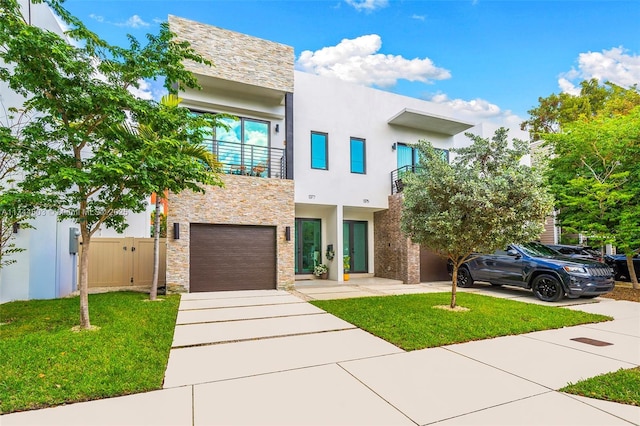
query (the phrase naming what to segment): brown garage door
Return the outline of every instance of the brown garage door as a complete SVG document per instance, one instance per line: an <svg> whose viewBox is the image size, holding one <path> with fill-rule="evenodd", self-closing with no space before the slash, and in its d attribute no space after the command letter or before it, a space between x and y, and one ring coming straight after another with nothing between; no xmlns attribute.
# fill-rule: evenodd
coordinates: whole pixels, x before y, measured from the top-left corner
<svg viewBox="0 0 640 426"><path fill-rule="evenodd" d="M451 279L447 271L447 261L435 253L421 246L420 253L420 282L443 281L450 281Z"/></svg>
<svg viewBox="0 0 640 426"><path fill-rule="evenodd" d="M198 224L190 224L190 292L266 289L276 289L276 227Z"/></svg>

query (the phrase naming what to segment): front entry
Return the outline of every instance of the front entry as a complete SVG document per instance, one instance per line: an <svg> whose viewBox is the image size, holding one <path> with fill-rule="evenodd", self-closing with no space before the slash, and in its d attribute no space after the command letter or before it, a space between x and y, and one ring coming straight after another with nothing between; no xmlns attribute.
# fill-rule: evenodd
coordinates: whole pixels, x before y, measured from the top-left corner
<svg viewBox="0 0 640 426"><path fill-rule="evenodd" d="M343 222L343 255L350 255L350 266L349 271L355 273L368 273L368 242L367 221L353 221L347 220Z"/></svg>
<svg viewBox="0 0 640 426"><path fill-rule="evenodd" d="M321 241L321 219L316 219L296 218L295 223L295 274L309 274L313 273L315 265L322 262Z"/></svg>

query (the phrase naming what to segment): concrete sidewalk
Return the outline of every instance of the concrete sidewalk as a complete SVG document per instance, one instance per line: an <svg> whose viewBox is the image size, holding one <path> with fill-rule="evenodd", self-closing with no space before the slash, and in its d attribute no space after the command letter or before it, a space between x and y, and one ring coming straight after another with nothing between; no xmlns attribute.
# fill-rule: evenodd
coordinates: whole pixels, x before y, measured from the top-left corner
<svg viewBox="0 0 640 426"><path fill-rule="evenodd" d="M274 290L186 294L182 298L163 390L2 416L0 422L3 426L20 425L398 425L618 425L640 424L640 408L564 394L556 391L567 383L608 372L640 365L640 303L599 299L568 307L613 316L614 321L406 352L331 315L287 292ZM437 286L414 288L395 283L370 283L372 290L300 286L296 289L305 298L321 295L374 291L381 294L435 290ZM595 346L570 340L580 337L611 343L606 346ZM506 297L514 295L499 289L497 294Z"/></svg>

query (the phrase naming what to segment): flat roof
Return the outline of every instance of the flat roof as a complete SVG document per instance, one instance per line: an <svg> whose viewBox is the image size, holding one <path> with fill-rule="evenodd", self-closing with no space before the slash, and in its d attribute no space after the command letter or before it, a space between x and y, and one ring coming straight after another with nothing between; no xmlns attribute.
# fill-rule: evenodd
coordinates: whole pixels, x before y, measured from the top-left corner
<svg viewBox="0 0 640 426"><path fill-rule="evenodd" d="M388 124L397 125L411 128L424 130L453 136L475 126L475 124L463 121L436 115L431 113L405 108L388 120Z"/></svg>

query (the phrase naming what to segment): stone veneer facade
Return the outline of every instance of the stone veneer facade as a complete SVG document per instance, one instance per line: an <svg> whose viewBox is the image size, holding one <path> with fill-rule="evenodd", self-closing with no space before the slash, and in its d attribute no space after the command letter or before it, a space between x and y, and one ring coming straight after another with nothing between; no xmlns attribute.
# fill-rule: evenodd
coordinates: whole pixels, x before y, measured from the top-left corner
<svg viewBox="0 0 640 426"><path fill-rule="evenodd" d="M176 39L180 41L188 41L193 49L204 58L213 62L213 67L191 61L184 61L185 68L195 74L267 88L291 93L294 89L294 52L293 47L185 19L169 15L169 22L170 30L176 34Z"/></svg>
<svg viewBox="0 0 640 426"><path fill-rule="evenodd" d="M197 223L276 226L277 256L277 288L282 289L292 288L294 284L294 240L285 241L285 227L290 226L292 231L295 225L294 184L293 180L261 178L245 176L222 175L225 187L208 187L205 194L195 193L187 190L179 194L170 194L169 199L167 254L166 283L169 292L189 292L190 243L189 223ZM173 223L180 223L180 238L176 240L172 236Z"/></svg>
<svg viewBox="0 0 640 426"><path fill-rule="evenodd" d="M413 284L420 283L420 246L411 242L401 231L400 222L403 200L402 193L390 195L388 200L389 209L374 213L374 232L375 276L385 278L401 280L406 284Z"/></svg>

